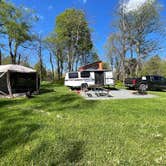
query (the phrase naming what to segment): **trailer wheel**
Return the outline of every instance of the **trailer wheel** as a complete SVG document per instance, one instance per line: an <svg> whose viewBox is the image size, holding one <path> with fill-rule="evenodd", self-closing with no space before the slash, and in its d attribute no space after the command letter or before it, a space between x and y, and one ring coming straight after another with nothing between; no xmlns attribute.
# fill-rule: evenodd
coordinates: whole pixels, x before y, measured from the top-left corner
<svg viewBox="0 0 166 166"><path fill-rule="evenodd" d="M83 91L87 91L88 87L88 84L87 83L83 83L81 86L81 90Z"/></svg>
<svg viewBox="0 0 166 166"><path fill-rule="evenodd" d="M32 95L31 91L27 91L26 93L26 97L29 98L33 97L32 96Z"/></svg>

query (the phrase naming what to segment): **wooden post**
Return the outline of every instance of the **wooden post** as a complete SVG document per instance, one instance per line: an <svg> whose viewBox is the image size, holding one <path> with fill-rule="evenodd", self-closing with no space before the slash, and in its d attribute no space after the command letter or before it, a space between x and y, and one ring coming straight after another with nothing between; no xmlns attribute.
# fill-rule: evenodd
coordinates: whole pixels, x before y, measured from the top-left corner
<svg viewBox="0 0 166 166"><path fill-rule="evenodd" d="M7 75L7 84L8 90L10 97L13 97L11 86L10 81L10 72L8 70Z"/></svg>

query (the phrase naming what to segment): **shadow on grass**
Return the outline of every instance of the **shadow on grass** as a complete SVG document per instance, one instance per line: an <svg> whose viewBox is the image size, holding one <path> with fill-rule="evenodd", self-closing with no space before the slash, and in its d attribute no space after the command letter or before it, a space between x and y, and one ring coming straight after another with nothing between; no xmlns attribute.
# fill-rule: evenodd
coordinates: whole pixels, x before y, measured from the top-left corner
<svg viewBox="0 0 166 166"><path fill-rule="evenodd" d="M33 150L31 154L28 158L28 160L34 161L36 165L41 164L47 163L52 166L61 165L69 165L78 163L83 159L85 148L85 144L83 141L69 140L66 138L62 138L62 139L58 141L58 144L54 144L54 142L42 142L37 148ZM45 161L46 160L48 161Z"/></svg>
<svg viewBox="0 0 166 166"><path fill-rule="evenodd" d="M0 158L1 158L6 155L6 154L12 150L17 148L21 145L23 145L27 143L29 141L35 139L34 136L32 136L34 132L41 128L41 127L42 126L37 123L31 121L29 117L32 115L31 112L32 111L25 111L21 110L17 111L17 108L12 108L14 109L5 110L5 109L0 111L0 119L1 123L0 130ZM10 106L14 104L11 100L10 102Z"/></svg>
<svg viewBox="0 0 166 166"><path fill-rule="evenodd" d="M40 89L40 94L50 93L53 92L57 92L53 89L43 88Z"/></svg>
<svg viewBox="0 0 166 166"><path fill-rule="evenodd" d="M64 82L63 84L61 83L56 83L48 82L50 83L43 84L42 83L40 87L43 88L49 88L56 87L54 88L59 87L60 87L64 86Z"/></svg>
<svg viewBox="0 0 166 166"><path fill-rule="evenodd" d="M10 99L4 99L0 100L0 108L7 106L11 106L23 103L23 101L24 103L26 99L25 98L23 99L18 100Z"/></svg>
<svg viewBox="0 0 166 166"><path fill-rule="evenodd" d="M34 123L28 124L23 124L25 123L19 124L18 124L13 123L19 120L19 122L23 120L19 118L18 119L14 119L11 121L13 124L14 125L10 125L4 124L3 126L0 130L0 158L2 157L12 149L17 148L18 148L18 146L26 144L28 141L33 139L35 139L31 137L32 133L39 129L40 127L40 125Z"/></svg>
<svg viewBox="0 0 166 166"><path fill-rule="evenodd" d="M95 107L95 101L86 101L81 97L74 93L63 92L53 93L48 93L48 89L50 90L55 87L51 84L49 88L47 84L44 89L46 93L43 95L36 96L31 100L25 99L27 98L21 99L10 99L0 100L0 125L1 123L0 130L0 158L4 157L8 153L12 150L18 149L20 145L21 147L28 142L36 139L37 135L35 135L40 128L44 127L42 126L34 120L34 114L32 113L34 109L41 109L45 111L74 111L87 108L88 107ZM82 159L83 151L83 147L84 143L77 141L70 141L66 140L61 142L60 141L62 148L64 145L66 150L61 157L61 151L63 148L60 151L59 158L58 162L57 159L55 163L61 163L61 159L63 161L67 160L69 162L76 162ZM35 150L41 152L43 148L48 148L44 145L40 145L42 146ZM52 150L56 153L55 149ZM47 149L44 150L47 151Z"/></svg>
<svg viewBox="0 0 166 166"><path fill-rule="evenodd" d="M57 162L53 162L50 164L55 165L62 165L64 163L68 164L66 165L71 164L75 164L80 162L83 157L84 153L84 148L85 144L84 146L85 143L82 141L68 141L66 138L66 142L61 142L65 145L62 145L66 148L65 149L64 153L62 153Z"/></svg>
<svg viewBox="0 0 166 166"><path fill-rule="evenodd" d="M55 93L56 94L51 94L51 96L47 96L47 97L40 99L42 100L37 100L33 101L35 102L33 109L39 109L46 110L50 112L59 111L73 111L78 110L78 111L82 109L88 108L92 108L96 106L97 102L98 101L89 101L84 99L80 96L74 93L65 94L61 94Z"/></svg>
<svg viewBox="0 0 166 166"><path fill-rule="evenodd" d="M93 109L93 107L94 109L97 103L96 101L90 101L86 100L84 101L83 99L83 101L75 103L76 104L68 105L63 105L63 107L59 108L58 111L63 111L61 112L66 111L79 111L84 110L84 111L88 109L89 108Z"/></svg>

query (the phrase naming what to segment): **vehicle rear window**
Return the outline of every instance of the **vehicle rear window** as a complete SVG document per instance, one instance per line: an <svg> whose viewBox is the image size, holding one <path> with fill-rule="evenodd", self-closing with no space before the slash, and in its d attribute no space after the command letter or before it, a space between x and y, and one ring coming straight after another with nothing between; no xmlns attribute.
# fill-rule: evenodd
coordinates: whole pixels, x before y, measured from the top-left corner
<svg viewBox="0 0 166 166"><path fill-rule="evenodd" d="M159 76L154 76L151 78L155 81L161 81L161 77Z"/></svg>
<svg viewBox="0 0 166 166"><path fill-rule="evenodd" d="M78 78L78 73L76 72L74 73L69 73L69 78Z"/></svg>
<svg viewBox="0 0 166 166"><path fill-rule="evenodd" d="M82 78L86 78L90 77L90 72L84 71L82 73L81 71L81 76Z"/></svg>

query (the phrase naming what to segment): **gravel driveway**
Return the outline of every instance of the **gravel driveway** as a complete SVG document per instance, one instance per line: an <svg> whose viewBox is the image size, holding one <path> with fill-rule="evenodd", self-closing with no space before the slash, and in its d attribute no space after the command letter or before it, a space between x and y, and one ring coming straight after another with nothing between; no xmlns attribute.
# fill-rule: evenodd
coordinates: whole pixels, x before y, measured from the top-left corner
<svg viewBox="0 0 166 166"><path fill-rule="evenodd" d="M97 96L94 91L82 92L81 94L85 99L90 100L102 100L117 99L126 99L141 98L153 98L157 96L150 94L144 95L136 94L136 91L127 90L123 89L119 90L110 90L109 94L109 98L108 96L103 96L97 97ZM89 97L90 96L92 97Z"/></svg>

